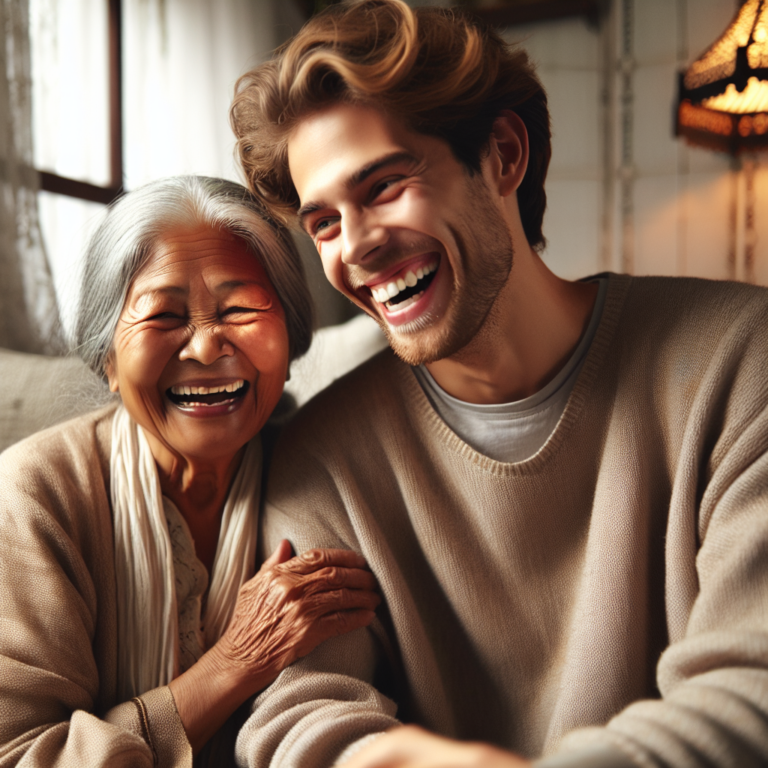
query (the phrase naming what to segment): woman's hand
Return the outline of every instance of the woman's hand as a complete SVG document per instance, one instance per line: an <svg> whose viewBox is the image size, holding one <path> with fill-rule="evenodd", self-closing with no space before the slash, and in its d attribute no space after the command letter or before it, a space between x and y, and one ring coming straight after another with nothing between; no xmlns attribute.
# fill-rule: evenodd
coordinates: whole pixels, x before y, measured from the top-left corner
<svg viewBox="0 0 768 768"><path fill-rule="evenodd" d="M526 768L530 762L513 754L487 744L456 741L438 736L416 726L404 726L396 728L377 738L357 752L349 761L343 763L342 768Z"/></svg>
<svg viewBox="0 0 768 768"><path fill-rule="evenodd" d="M375 591L376 582L361 556L349 550L314 549L292 558L290 544L284 539L257 574L240 589L232 620L217 646L234 672L258 681L253 693L269 683L289 664L313 650L321 641L370 624L380 600Z"/></svg>
<svg viewBox="0 0 768 768"><path fill-rule="evenodd" d="M194 753L198 751L236 709L252 695L270 684L286 666L312 650L325 639L368 625L381 598L375 593L376 581L362 557L349 550L312 550L292 558L290 544L284 539L256 575L240 588L232 620L221 639L187 671L172 681L169 686Z"/></svg>

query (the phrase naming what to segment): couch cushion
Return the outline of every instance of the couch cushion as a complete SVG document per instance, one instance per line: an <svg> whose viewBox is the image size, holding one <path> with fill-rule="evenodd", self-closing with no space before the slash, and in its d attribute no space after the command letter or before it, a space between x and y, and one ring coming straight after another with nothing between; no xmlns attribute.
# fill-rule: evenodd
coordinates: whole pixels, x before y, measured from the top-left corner
<svg viewBox="0 0 768 768"><path fill-rule="evenodd" d="M19 440L37 431L90 410L104 403L109 396L105 385L77 358L48 357L0 349L0 451Z"/></svg>

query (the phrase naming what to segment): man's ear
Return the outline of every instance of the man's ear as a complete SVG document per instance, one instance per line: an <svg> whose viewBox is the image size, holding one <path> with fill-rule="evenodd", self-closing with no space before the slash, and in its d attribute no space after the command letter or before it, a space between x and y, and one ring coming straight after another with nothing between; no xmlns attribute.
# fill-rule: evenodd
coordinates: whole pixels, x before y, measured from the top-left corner
<svg viewBox="0 0 768 768"><path fill-rule="evenodd" d="M529 158L529 150L527 130L521 118L514 112L510 110L503 110L494 122L489 140L489 158L492 162L492 167L494 174L494 181L498 186L499 195L507 196L516 191L522 182L526 172Z"/></svg>
<svg viewBox="0 0 768 768"><path fill-rule="evenodd" d="M119 386L116 368L114 361L114 352L110 351L105 364L105 371L110 391L116 394L119 390Z"/></svg>

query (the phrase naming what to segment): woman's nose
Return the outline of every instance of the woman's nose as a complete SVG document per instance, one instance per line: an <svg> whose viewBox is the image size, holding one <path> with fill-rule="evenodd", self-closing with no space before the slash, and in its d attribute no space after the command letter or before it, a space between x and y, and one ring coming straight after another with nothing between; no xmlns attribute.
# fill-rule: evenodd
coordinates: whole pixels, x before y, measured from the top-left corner
<svg viewBox="0 0 768 768"><path fill-rule="evenodd" d="M179 360L194 360L204 365L210 365L220 358L234 355L234 346L227 340L222 328L195 327L191 336L179 352Z"/></svg>

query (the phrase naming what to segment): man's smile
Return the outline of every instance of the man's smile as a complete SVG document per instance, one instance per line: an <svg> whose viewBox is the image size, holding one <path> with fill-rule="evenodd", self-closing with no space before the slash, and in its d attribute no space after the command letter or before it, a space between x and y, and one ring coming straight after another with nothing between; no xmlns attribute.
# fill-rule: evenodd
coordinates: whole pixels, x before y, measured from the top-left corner
<svg viewBox="0 0 768 768"><path fill-rule="evenodd" d="M439 318L445 308L445 296L437 297L438 284L444 282L448 275L447 261L441 254L441 250L431 247L425 248L423 243L417 255L399 259L389 266L366 273L359 267L347 267L346 282L351 291L355 293L360 301L367 305L369 313L376 317L391 330L407 331L409 325L421 317ZM416 250L407 246L404 251Z"/></svg>
<svg viewBox="0 0 768 768"><path fill-rule="evenodd" d="M372 296L377 303L386 305L389 309L404 308L399 306L410 299L414 299L426 289L432 281L439 264L439 257L432 257L426 264L415 267L409 267L397 273L385 282L370 286Z"/></svg>

